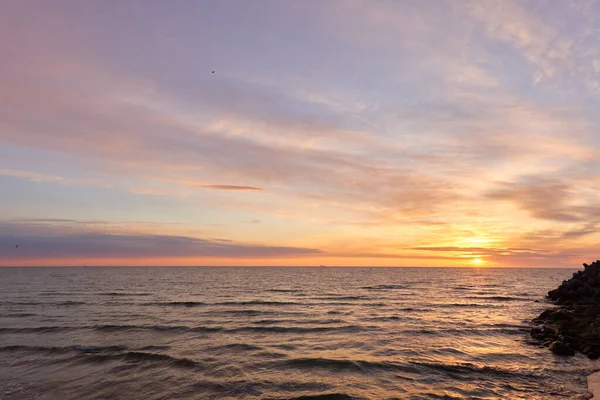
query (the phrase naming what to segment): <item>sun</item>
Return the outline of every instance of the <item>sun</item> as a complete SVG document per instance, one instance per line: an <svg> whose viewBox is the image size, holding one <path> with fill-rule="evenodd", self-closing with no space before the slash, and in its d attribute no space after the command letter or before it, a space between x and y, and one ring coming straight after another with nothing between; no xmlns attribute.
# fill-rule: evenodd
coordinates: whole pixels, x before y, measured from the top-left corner
<svg viewBox="0 0 600 400"><path fill-rule="evenodd" d="M476 265L481 265L483 262L483 260L479 258L476 258L471 261Z"/></svg>

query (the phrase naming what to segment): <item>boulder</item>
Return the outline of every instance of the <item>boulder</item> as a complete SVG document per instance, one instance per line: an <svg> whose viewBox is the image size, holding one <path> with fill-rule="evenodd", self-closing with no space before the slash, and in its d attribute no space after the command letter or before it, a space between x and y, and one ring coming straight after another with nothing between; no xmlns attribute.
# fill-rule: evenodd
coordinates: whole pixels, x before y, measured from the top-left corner
<svg viewBox="0 0 600 400"><path fill-rule="evenodd" d="M550 344L549 349L554 353L558 355L565 356L571 356L575 354L574 350L564 343L559 341L555 341Z"/></svg>

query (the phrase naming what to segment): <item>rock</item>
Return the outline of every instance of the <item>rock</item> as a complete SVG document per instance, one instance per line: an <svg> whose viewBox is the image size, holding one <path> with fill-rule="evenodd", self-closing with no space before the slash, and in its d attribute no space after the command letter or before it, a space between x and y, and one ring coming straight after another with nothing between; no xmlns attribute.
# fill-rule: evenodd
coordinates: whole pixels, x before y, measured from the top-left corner
<svg viewBox="0 0 600 400"><path fill-rule="evenodd" d="M548 297L552 300L557 300L559 297L560 293L559 289L555 289L548 292Z"/></svg>
<svg viewBox="0 0 600 400"><path fill-rule="evenodd" d="M538 318L540 320L545 320L549 318L555 311L554 309L550 309L543 311Z"/></svg>
<svg viewBox="0 0 600 400"><path fill-rule="evenodd" d="M560 309L555 311L549 315L548 319L553 322L564 321L570 321L574 318L573 317L570 312Z"/></svg>
<svg viewBox="0 0 600 400"><path fill-rule="evenodd" d="M558 355L567 356L573 356L575 353L575 351L564 343L559 341L555 341L550 344L549 349L554 353Z"/></svg>
<svg viewBox="0 0 600 400"><path fill-rule="evenodd" d="M562 282L558 288L548 291L548 300L561 307L546 310L533 320L534 325L530 333L532 338L550 348L555 354L564 355L573 355L575 350L580 351L593 359L600 358L600 261L596 261L590 264L583 264L584 270L577 271L570 279Z"/></svg>

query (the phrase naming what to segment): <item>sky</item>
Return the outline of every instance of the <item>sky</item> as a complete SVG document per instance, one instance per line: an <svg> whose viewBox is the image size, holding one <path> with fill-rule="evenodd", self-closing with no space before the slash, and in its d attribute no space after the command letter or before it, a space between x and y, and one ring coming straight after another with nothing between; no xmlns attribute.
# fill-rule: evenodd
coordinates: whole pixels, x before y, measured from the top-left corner
<svg viewBox="0 0 600 400"><path fill-rule="evenodd" d="M599 258L600 238L600 2L593 0L432 0L319 0L120 1L5 0L0 7L0 265L263 265L572 267Z"/></svg>

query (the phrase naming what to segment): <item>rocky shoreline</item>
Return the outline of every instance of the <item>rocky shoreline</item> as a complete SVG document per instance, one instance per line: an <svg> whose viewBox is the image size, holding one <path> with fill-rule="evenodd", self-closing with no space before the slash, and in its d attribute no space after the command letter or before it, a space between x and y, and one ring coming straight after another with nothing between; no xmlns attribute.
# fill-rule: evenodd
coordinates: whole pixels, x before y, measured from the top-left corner
<svg viewBox="0 0 600 400"><path fill-rule="evenodd" d="M533 320L533 326L531 330L531 337L551 350L555 354L565 356L571 356L580 351L591 359L600 358L600 259L589 265L583 264L585 270L574 273L572 278L563 282L558 288L548 292L548 299L558 306L544 311L538 317Z"/></svg>

